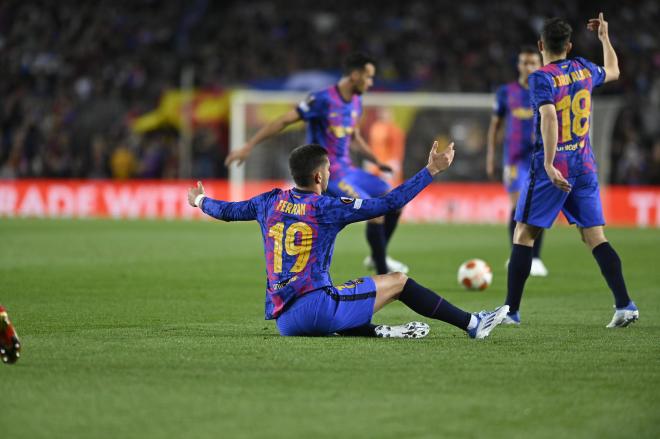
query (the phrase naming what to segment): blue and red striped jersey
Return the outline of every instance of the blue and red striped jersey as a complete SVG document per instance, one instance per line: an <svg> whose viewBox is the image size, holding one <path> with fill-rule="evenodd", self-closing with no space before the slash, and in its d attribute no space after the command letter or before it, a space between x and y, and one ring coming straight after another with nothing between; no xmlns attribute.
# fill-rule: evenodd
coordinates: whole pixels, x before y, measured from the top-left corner
<svg viewBox="0 0 660 439"><path fill-rule="evenodd" d="M255 220L260 224L265 254L267 283L266 288L265 319L277 318L289 302L308 292L333 285L329 271L337 234L348 224L381 216L386 213L400 209L426 187L433 179L425 167L413 177L386 195L370 199L336 198L300 190L295 188L287 190L275 189L243 202L228 202L206 198L202 201L202 209L208 216L227 221L244 221Z"/></svg>
<svg viewBox="0 0 660 439"><path fill-rule="evenodd" d="M553 104L556 109L558 121L558 140L554 165L566 178L598 171L589 136L592 105L592 89L603 84L605 77L604 69L585 59L579 58L567 59L557 61L544 66L530 75L529 80L532 105L534 110L536 139L534 158L534 169L542 176L547 178L544 168L544 152L541 131L539 108L546 104Z"/></svg>
<svg viewBox="0 0 660 439"><path fill-rule="evenodd" d="M309 94L308 98L297 105L297 110L300 116L307 124L307 143L316 143L327 149L330 162L330 171L334 178L342 177L343 171L353 166L350 156L350 144L362 113L362 96L354 95L350 101L345 101L339 92L339 88L335 85L326 89Z"/></svg>

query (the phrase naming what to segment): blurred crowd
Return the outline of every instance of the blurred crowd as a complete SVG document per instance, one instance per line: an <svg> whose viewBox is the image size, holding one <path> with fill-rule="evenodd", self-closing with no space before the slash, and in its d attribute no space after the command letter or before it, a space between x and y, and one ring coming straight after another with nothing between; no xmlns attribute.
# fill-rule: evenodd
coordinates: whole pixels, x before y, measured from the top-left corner
<svg viewBox="0 0 660 439"><path fill-rule="evenodd" d="M37 177L111 178L177 178L179 134L172 128L141 135L130 132L129 120L155 107L162 90L178 87L183 66L195 66L195 86L221 89L269 78L284 78L296 72L314 69L336 71L341 58L352 50L365 50L378 58L378 78L383 84L406 83L419 90L446 92L491 92L498 84L515 79L515 57L519 46L535 42L544 17L563 16L573 22L575 53L598 60L602 58L599 40L585 29L586 20L603 10L623 69L620 82L605 87L603 93L620 95L625 103L614 128L611 182L629 184L660 184L660 3L655 0L553 1L542 0L486 2L475 0L346 1L312 3L302 0L240 1L178 0L99 0L94 2L7 0L0 2L0 178ZM200 130L194 134L192 174L196 177L222 177L227 174L221 163L228 146L222 130Z"/></svg>

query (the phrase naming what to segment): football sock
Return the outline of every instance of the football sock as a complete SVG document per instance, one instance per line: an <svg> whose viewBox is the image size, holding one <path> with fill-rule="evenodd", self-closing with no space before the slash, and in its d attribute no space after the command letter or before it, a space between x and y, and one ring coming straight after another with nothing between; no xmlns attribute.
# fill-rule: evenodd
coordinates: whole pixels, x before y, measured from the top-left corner
<svg viewBox="0 0 660 439"><path fill-rule="evenodd" d="M440 320L453 325L466 331L473 315L454 306L432 291L418 284L409 277L398 299L412 310L421 315L430 318Z"/></svg>
<svg viewBox="0 0 660 439"><path fill-rule="evenodd" d="M510 238L509 243L513 245L513 240L515 228L516 226L516 222L514 218L515 212L515 207L511 212L509 224L509 234Z"/></svg>
<svg viewBox="0 0 660 439"><path fill-rule="evenodd" d="M389 242L398 224L399 219L401 215L401 209L396 211L385 214L385 219L384 225L385 229L385 236L386 244Z"/></svg>
<svg viewBox="0 0 660 439"><path fill-rule="evenodd" d="M375 331L376 325L370 323L365 325L354 328L352 328L342 331L340 331L337 333L343 336L364 337L375 337L376 335Z"/></svg>
<svg viewBox="0 0 660 439"><path fill-rule="evenodd" d="M533 248L533 258L540 258L540 255L541 249L544 233L544 229L541 229L535 240Z"/></svg>
<svg viewBox="0 0 660 439"><path fill-rule="evenodd" d="M385 238L384 225L379 223L367 223L366 232L367 239L371 249L371 254L376 270L377 274L387 274L388 272L386 261L386 242Z"/></svg>
<svg viewBox="0 0 660 439"><path fill-rule="evenodd" d="M592 251L593 255L600 267L602 273L615 298L615 304L617 308L623 308L627 306L630 301L623 276L621 260L616 252L608 242L604 242L596 246Z"/></svg>
<svg viewBox="0 0 660 439"><path fill-rule="evenodd" d="M518 244L513 244L508 267L508 291L505 304L509 305L510 308L509 313L514 313L519 310L521 300L525 283L529 275L531 267L533 248Z"/></svg>

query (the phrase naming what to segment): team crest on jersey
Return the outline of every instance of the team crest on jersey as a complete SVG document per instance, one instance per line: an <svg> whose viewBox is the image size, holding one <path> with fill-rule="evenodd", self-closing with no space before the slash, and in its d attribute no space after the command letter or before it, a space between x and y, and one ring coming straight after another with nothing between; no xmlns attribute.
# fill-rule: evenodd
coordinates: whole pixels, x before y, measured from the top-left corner
<svg viewBox="0 0 660 439"><path fill-rule="evenodd" d="M341 202L345 204L350 204L354 202L355 200L354 198L344 197L340 197Z"/></svg>

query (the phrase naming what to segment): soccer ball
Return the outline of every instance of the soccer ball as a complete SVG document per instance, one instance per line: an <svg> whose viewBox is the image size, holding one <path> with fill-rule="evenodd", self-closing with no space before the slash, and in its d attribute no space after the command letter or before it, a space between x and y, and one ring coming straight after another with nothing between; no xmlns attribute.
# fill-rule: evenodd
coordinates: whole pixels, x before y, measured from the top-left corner
<svg viewBox="0 0 660 439"><path fill-rule="evenodd" d="M491 268L486 262L480 259L470 259L462 264L459 268L458 273L458 282L469 290L484 290L491 284L493 275Z"/></svg>

